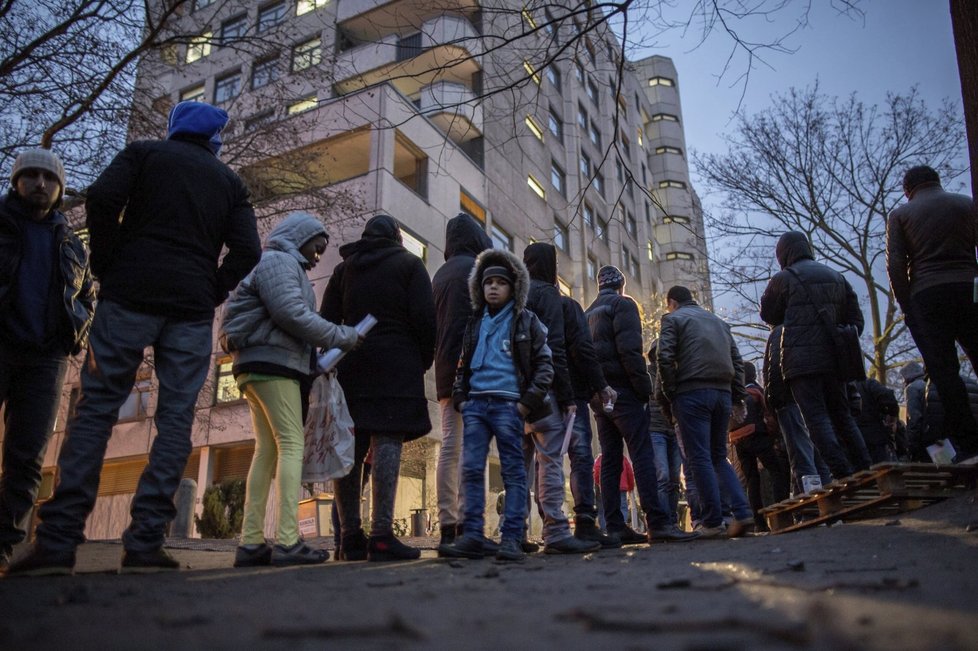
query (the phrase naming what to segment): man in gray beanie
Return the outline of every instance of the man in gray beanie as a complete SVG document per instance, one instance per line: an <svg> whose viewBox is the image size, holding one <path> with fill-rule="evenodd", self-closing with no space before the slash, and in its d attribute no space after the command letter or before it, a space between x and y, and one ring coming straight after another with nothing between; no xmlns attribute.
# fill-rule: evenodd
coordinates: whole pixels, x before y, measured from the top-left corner
<svg viewBox="0 0 978 651"><path fill-rule="evenodd" d="M56 209L64 193L65 175L60 158L46 149L22 151L13 164L10 190L0 202L0 404L5 412L0 497L0 566L7 565L13 546L25 540L28 522L41 479L41 466L57 413L68 356L77 353L84 344L92 318L94 293L85 247L68 225L65 216Z"/></svg>

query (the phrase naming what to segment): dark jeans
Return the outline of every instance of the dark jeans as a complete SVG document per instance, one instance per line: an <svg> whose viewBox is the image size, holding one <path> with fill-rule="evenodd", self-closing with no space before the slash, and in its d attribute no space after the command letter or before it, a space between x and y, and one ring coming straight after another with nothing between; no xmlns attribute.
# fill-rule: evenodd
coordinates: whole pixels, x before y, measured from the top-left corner
<svg viewBox="0 0 978 651"><path fill-rule="evenodd" d="M913 317L911 322L911 333L921 353L928 374L937 389L944 412L944 434L952 439L956 447L967 453L978 452L978 426L970 410L966 388L959 374L960 368L955 341L961 346L974 368L978 369L978 305L972 301L972 283L941 285L920 291L913 296Z"/></svg>
<svg viewBox="0 0 978 651"><path fill-rule="evenodd" d="M191 432L198 393L208 374L212 344L212 319L187 322L133 311L109 301L100 301L91 331L88 351L81 375L81 392L75 416L69 424L58 462L58 483L52 498L41 507L37 537L44 547L68 551L84 541L85 522L96 501L101 471L108 441L122 405L130 395L146 348L152 346L155 374L159 384L158 401L154 418L157 432L150 451L148 463L139 480L131 508L132 522L123 535L124 548L134 551L152 551L162 546L167 526L177 513L172 501L192 449Z"/></svg>
<svg viewBox="0 0 978 651"><path fill-rule="evenodd" d="M676 435L673 431L661 432L652 431L650 435L654 452L658 491L662 507L667 513L672 523L678 524L678 508L680 485L680 470L682 463L681 453L677 441Z"/></svg>
<svg viewBox="0 0 978 651"><path fill-rule="evenodd" d="M790 487L790 474L788 462L784 452L777 447L773 438L766 433L756 433L736 442L733 447L738 460L751 509L754 511L755 522L761 530L766 528L766 521L758 513L764 506L762 497L761 476L758 466L759 461L768 472L772 485L772 495L775 503L785 500L789 497Z"/></svg>
<svg viewBox="0 0 978 651"><path fill-rule="evenodd" d="M30 516L41 480L41 470L45 452L55 424L67 362L65 354L49 353L45 354L26 352L0 344L0 404L4 409L4 429L0 486L0 547L11 547L23 541L27 536Z"/></svg>
<svg viewBox="0 0 978 651"><path fill-rule="evenodd" d="M630 388L613 387L619 394L612 413L594 412L602 456L600 483L603 506L609 532L622 531L626 525L621 510L619 485L622 472L624 446L627 445L633 468L641 506L645 513L649 529L663 528L670 524L669 516L662 507L658 492L654 451L648 431L649 419L645 401L639 399Z"/></svg>
<svg viewBox="0 0 978 651"><path fill-rule="evenodd" d="M334 481L334 498L341 525L341 532L344 537L354 535L362 529L361 503L363 487L366 483L368 473L371 484L371 536L387 536L393 534L393 516L404 435L394 433L378 432L373 433L358 431L355 438L354 465L349 474ZM371 452L371 463L365 463L368 452Z"/></svg>
<svg viewBox="0 0 978 651"><path fill-rule="evenodd" d="M849 476L856 470L869 469L870 458L861 434L850 412L844 384L827 374L791 378L788 383L791 393L800 410L814 445L836 480Z"/></svg>
<svg viewBox="0 0 978 651"><path fill-rule="evenodd" d="M568 455L570 463L570 487L574 502L574 512L576 516L584 516L592 519L596 518L595 493L593 479L593 472L594 460L592 448L592 432L590 414L587 401L583 400L575 400L576 408L572 437L568 451Z"/></svg>
<svg viewBox="0 0 978 651"><path fill-rule="evenodd" d="M824 486L831 482L831 473L819 454L815 449L797 404L792 402L777 410L776 415L785 445L791 473L792 486L796 494L803 493L802 477L809 475L819 475Z"/></svg>

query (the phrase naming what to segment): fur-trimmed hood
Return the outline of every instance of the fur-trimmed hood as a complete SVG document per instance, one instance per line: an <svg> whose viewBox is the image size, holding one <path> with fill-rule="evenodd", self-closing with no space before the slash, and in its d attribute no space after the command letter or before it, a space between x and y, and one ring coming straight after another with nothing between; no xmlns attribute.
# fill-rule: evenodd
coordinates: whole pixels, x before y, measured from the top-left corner
<svg viewBox="0 0 978 651"><path fill-rule="evenodd" d="M481 280L483 270L490 266L502 266L511 270L515 279L514 287L515 313L522 311L526 305L530 283L529 274L526 267L520 259L508 251L499 249L487 249L478 255L474 266L469 276L468 283L470 299L474 311L481 311L485 306L485 302Z"/></svg>

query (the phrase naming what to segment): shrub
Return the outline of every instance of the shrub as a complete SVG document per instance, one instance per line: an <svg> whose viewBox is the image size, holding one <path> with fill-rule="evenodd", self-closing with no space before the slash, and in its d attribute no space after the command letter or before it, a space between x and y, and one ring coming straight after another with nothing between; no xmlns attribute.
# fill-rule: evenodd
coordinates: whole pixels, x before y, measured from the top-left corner
<svg viewBox="0 0 978 651"><path fill-rule="evenodd" d="M226 481L211 486L206 489L203 498L202 516L195 516L195 523L198 531L203 538L221 539L232 538L241 531L245 493L245 480L238 479Z"/></svg>

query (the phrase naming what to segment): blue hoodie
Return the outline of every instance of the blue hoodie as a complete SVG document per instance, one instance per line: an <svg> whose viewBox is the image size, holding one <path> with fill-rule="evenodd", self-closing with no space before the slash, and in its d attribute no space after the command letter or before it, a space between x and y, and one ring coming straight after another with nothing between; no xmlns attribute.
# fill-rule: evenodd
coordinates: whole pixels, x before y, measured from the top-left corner
<svg viewBox="0 0 978 651"><path fill-rule="evenodd" d="M174 106L169 115L168 123L167 140L182 135L205 137L209 139L208 145L212 152L217 156L222 145L220 133L227 123L229 118L227 111L203 102L193 101L183 101Z"/></svg>

